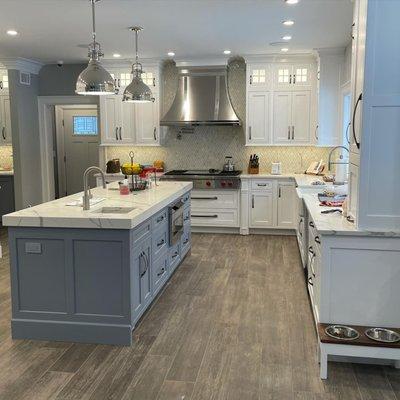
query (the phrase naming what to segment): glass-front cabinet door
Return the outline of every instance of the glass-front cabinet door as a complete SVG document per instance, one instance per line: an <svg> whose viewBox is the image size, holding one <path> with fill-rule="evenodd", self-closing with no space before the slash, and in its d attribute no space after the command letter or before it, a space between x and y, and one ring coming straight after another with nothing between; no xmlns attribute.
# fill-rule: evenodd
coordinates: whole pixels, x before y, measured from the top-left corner
<svg viewBox="0 0 400 400"><path fill-rule="evenodd" d="M270 65L264 64L248 64L247 69L247 81L248 89L251 91L255 90L259 91L261 89L270 89L271 81Z"/></svg>

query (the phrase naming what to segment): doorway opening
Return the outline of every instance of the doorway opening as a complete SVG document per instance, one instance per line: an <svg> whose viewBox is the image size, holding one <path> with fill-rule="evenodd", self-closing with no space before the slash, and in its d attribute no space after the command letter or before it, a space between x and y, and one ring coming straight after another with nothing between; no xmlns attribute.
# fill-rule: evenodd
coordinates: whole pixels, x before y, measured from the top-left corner
<svg viewBox="0 0 400 400"><path fill-rule="evenodd" d="M55 115L55 134L53 142L55 147L54 150L54 168L55 198L59 198L77 193L83 191L83 172L90 166L95 165L99 165L99 132L98 109L96 105L57 105L54 107ZM92 187L95 186L95 178L91 177L89 182Z"/></svg>

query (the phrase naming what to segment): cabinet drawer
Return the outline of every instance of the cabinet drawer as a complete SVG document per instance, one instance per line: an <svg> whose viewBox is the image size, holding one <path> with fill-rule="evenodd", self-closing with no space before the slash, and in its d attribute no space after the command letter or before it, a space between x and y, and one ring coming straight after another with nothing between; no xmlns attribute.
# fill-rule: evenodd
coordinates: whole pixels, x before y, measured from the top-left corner
<svg viewBox="0 0 400 400"><path fill-rule="evenodd" d="M154 231L152 237L152 252L154 257L156 257L168 247L168 231L166 223L165 225Z"/></svg>
<svg viewBox="0 0 400 400"><path fill-rule="evenodd" d="M153 217L152 219L153 229L157 229L159 227L163 225L166 225L168 220L168 209L164 209Z"/></svg>
<svg viewBox="0 0 400 400"><path fill-rule="evenodd" d="M133 230L132 234L133 238L133 243L135 244L139 242L149 236L150 236L151 230L151 224L150 220L148 220L143 223Z"/></svg>
<svg viewBox="0 0 400 400"><path fill-rule="evenodd" d="M153 283L153 295L155 295L159 292L167 278L168 278L169 267L168 260L168 252L166 252L154 262L152 266L152 270L153 276L152 275Z"/></svg>
<svg viewBox="0 0 400 400"><path fill-rule="evenodd" d="M191 214L191 226L204 226L235 227L239 226L238 211L234 209L232 210L221 210L217 209L213 211L212 210L192 209Z"/></svg>
<svg viewBox="0 0 400 400"><path fill-rule="evenodd" d="M170 269L170 273L171 273L175 270L179 263L181 258L180 259L180 255L181 243L179 242L173 246L169 249L169 253L168 260Z"/></svg>
<svg viewBox="0 0 400 400"><path fill-rule="evenodd" d="M273 188L273 182L270 180L261 179L251 180L251 189L256 190L272 190Z"/></svg>
<svg viewBox="0 0 400 400"><path fill-rule="evenodd" d="M192 193L191 201L191 205L193 209L208 209L213 210L217 208L223 208L221 209L232 208L238 208L238 191L221 191L205 190L203 191L196 191Z"/></svg>

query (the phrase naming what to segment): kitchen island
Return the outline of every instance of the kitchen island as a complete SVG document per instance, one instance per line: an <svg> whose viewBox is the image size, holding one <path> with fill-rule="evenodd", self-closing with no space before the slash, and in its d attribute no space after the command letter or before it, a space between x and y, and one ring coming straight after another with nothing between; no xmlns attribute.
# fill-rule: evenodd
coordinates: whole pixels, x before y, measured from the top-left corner
<svg viewBox="0 0 400 400"><path fill-rule="evenodd" d="M156 186L139 193L121 196L115 183L104 189L100 188L92 189L93 205L90 210L84 211L81 206L71 205L82 197L82 193L49 202L4 216L3 225L8 226L11 272L12 318L12 338L17 339L31 339L124 345L132 344L132 331L139 319L146 310L190 249L190 193L193 183L183 182L161 182Z"/></svg>

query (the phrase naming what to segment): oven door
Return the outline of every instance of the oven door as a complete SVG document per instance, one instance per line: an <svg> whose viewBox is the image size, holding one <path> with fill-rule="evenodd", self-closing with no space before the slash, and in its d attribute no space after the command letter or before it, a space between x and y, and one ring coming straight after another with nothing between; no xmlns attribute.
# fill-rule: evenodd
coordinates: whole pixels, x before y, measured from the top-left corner
<svg viewBox="0 0 400 400"><path fill-rule="evenodd" d="M170 222L169 231L169 242L170 246L174 245L180 241L183 233L183 209L184 203L180 200L169 208L169 224Z"/></svg>

